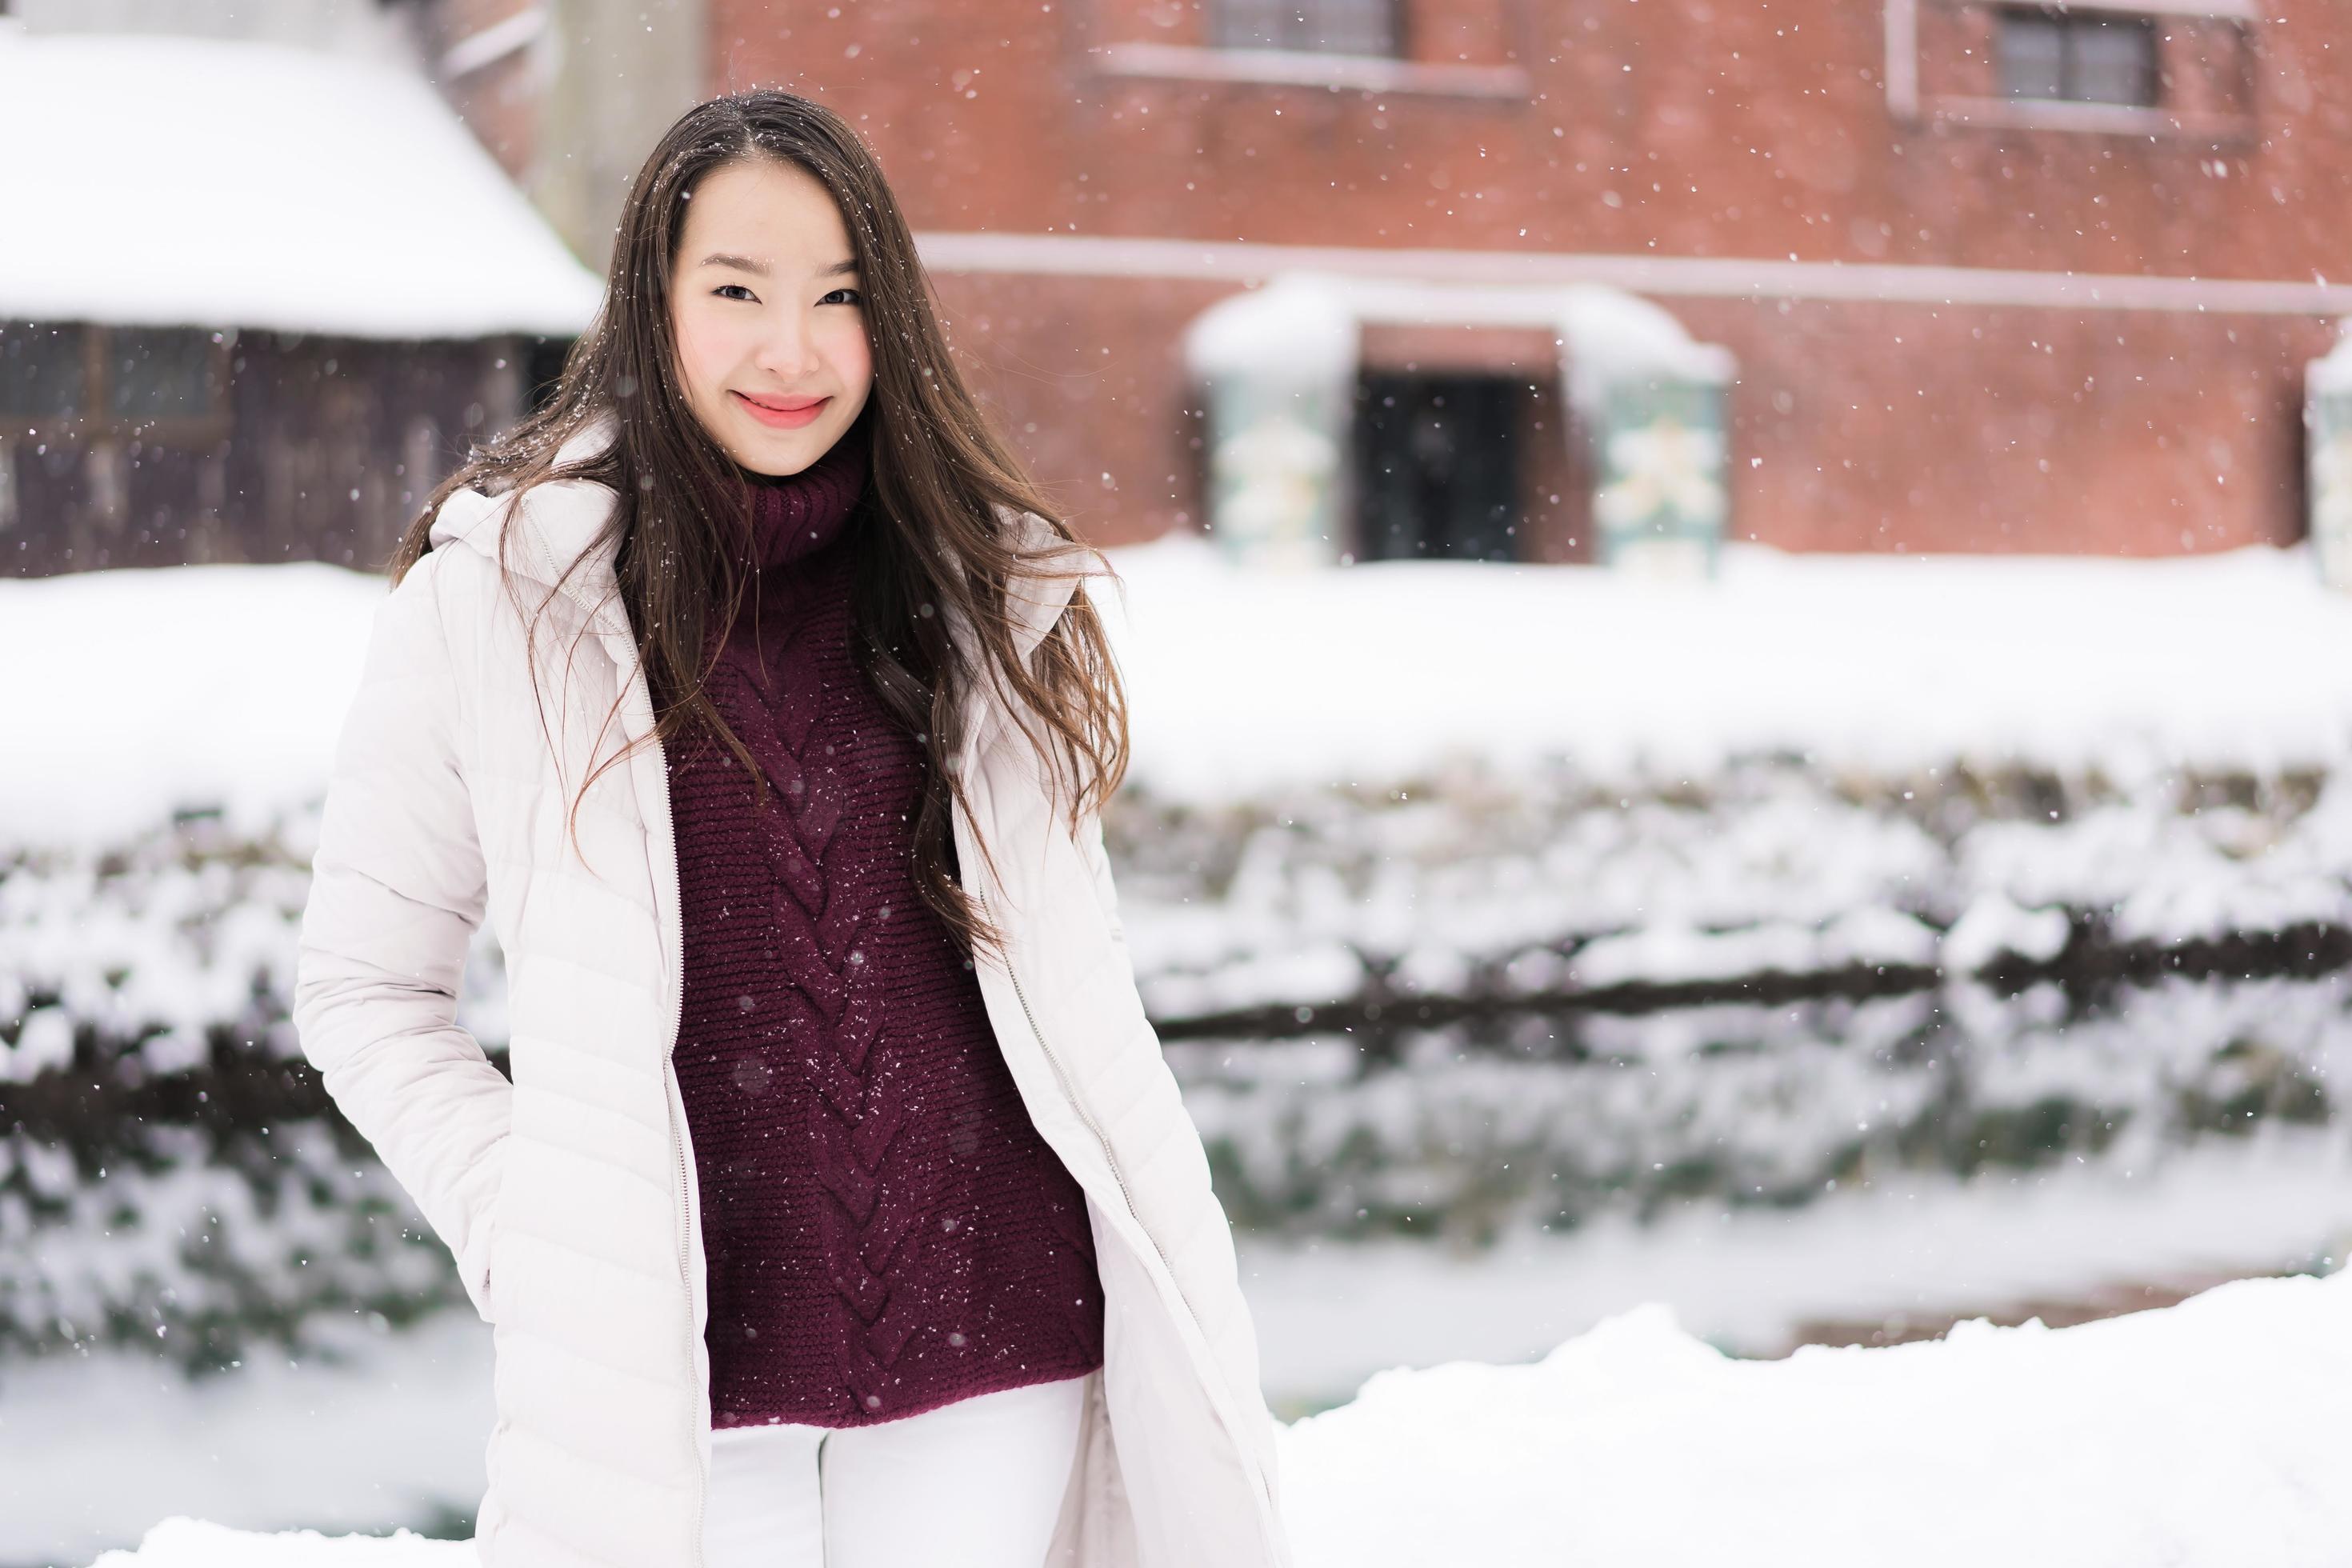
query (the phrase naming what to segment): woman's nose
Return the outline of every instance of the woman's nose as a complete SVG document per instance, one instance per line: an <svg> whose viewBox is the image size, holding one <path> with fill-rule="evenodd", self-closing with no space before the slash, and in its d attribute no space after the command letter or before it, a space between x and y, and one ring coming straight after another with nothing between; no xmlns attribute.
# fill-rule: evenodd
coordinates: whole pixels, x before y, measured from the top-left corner
<svg viewBox="0 0 2352 1568"><path fill-rule="evenodd" d="M798 322L775 328L764 339L757 356L761 370L784 377L799 374L813 367L816 362L815 349L808 329Z"/></svg>

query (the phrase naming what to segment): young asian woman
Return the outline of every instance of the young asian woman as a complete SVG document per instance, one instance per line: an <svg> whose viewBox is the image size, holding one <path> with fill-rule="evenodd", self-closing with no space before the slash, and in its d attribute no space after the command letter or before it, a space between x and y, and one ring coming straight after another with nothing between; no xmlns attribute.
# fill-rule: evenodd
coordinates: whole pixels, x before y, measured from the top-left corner
<svg viewBox="0 0 2352 1568"><path fill-rule="evenodd" d="M450 475L402 539L336 752L301 929L294 1019L307 1058L444 1241L495 1341L495 1417L476 1541L486 1568L1249 1568L1289 1562L1255 1333L1206 1160L1135 988L1099 820L1127 762L1125 697L1087 584L1111 581L992 431L947 349L909 230L872 153L835 113L798 94L761 89L698 105L656 147L627 195L603 308L546 402ZM507 1072L455 1017L468 942L487 920L507 966Z"/></svg>

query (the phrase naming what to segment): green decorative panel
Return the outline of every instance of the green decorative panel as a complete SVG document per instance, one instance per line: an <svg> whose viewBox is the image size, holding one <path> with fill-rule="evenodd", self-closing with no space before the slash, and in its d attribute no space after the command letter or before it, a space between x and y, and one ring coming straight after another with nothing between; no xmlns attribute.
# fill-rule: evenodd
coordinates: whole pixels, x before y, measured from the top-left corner
<svg viewBox="0 0 2352 1568"><path fill-rule="evenodd" d="M2314 386L2306 400L2308 530L2316 563L2325 581L2337 589L2352 589L2352 387Z"/></svg>
<svg viewBox="0 0 2352 1568"><path fill-rule="evenodd" d="M1233 375L1214 379L1208 386L1211 431L1212 535L1234 560L1256 567L1305 567L1336 564L1341 468L1352 405L1344 387L1287 383L1266 377Z"/></svg>
<svg viewBox="0 0 2352 1568"><path fill-rule="evenodd" d="M1596 478L1592 503L1598 558L1604 564L1671 575L1712 575L1731 510L1724 388L1720 384L1651 376L1606 386L1591 432L1591 452Z"/></svg>

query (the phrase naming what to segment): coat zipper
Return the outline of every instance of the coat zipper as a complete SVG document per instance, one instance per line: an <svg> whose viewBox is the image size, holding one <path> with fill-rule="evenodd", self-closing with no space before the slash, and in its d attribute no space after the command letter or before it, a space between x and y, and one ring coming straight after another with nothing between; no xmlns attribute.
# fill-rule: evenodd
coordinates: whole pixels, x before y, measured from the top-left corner
<svg viewBox="0 0 2352 1568"><path fill-rule="evenodd" d="M683 973L673 975L670 1016L664 1058L666 1115L677 1153L678 1179L678 1272L687 1300L686 1365L692 1379L698 1349L693 1316L693 1286L689 1241L691 1224L691 1175L685 1135L668 1091L676 1082L675 1054L682 1024ZM665 833L671 837L671 919L678 924L682 942L682 871L677 862L666 754L656 736L650 748L658 779ZM696 1504L691 1562L698 1566L706 1563L703 1535L709 1479L698 1435L695 1443ZM654 717L650 689L640 657L629 659L631 691L642 696L647 717ZM554 584L559 574L544 539L534 530L526 536L547 568L547 582ZM604 618L602 608L566 588L561 591L586 612L592 626ZM704 1387L696 1418L698 1424L706 1417L709 1392Z"/></svg>
<svg viewBox="0 0 2352 1568"><path fill-rule="evenodd" d="M682 974L672 979L672 1002L664 1063L667 1111L677 1154L679 1195L678 1257L679 1278L687 1298L687 1367L691 1378L698 1351L692 1311L693 1291L689 1242L691 1224L690 1172L687 1146L675 1102L666 1093L676 1083L675 1053L682 1023ZM665 832L671 835L672 915L682 923L682 871L677 863L666 760L657 739L651 749L660 774ZM692 1562L698 1565L704 1562L703 1527L709 1479L698 1435L694 1456L697 1482ZM644 679L641 666L632 679L643 689ZM705 1389L701 1398L707 1408L708 1393ZM695 1415L698 1425L703 1417L698 1409Z"/></svg>
<svg viewBox="0 0 2352 1568"><path fill-rule="evenodd" d="M691 1175L686 1141L669 1089L676 1083L675 1055L682 1025L683 975L671 976L672 995L664 1059L666 1116L676 1152L679 1195L677 1241L678 1272L687 1302L686 1364L691 1379L698 1352L693 1319L693 1285L689 1240L691 1226ZM682 874L675 847L675 828L665 752L656 736L649 748L658 782L665 835L670 837L671 917L682 928ZM703 1531L707 1506L708 1477L698 1436L695 1444L694 1467L697 1478L692 1563L705 1563ZM650 691L641 660L633 661L630 679L633 692L643 696L646 713L652 717ZM708 1389L702 1390L701 1404L707 1409Z"/></svg>
<svg viewBox="0 0 2352 1568"><path fill-rule="evenodd" d="M1101 1148L1104 1160L1137 1226L1149 1239L1204 1345L1208 1342L1205 1330L1158 1237L1143 1222L1108 1137L1076 1093L1060 1058L1044 1035L1007 951L1003 965L1013 985L1024 1017L1054 1072L1063 1094ZM972 889L991 924L994 924L985 892L974 882ZM1265 1484L1260 1475L1261 1492Z"/></svg>

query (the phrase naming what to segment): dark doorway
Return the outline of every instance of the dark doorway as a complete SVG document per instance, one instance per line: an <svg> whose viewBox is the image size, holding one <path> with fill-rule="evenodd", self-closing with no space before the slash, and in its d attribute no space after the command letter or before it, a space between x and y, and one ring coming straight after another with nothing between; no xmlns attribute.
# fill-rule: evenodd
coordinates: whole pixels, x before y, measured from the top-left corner
<svg viewBox="0 0 2352 1568"><path fill-rule="evenodd" d="M1451 375L1367 371L1360 380L1353 425L1359 522L1358 560L1444 558L1508 561L1517 559L1520 516L1518 440L1522 384L1493 375Z"/></svg>

